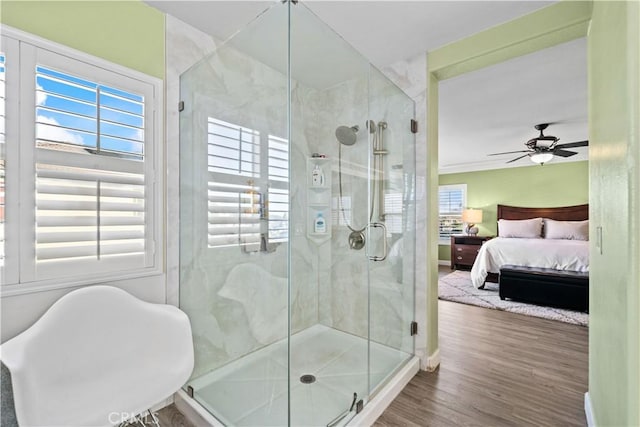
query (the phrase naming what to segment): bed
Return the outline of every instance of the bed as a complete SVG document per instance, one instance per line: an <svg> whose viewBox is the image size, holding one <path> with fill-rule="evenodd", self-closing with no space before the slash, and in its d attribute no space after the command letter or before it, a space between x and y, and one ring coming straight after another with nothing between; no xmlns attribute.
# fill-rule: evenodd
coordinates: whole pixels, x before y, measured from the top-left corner
<svg viewBox="0 0 640 427"><path fill-rule="evenodd" d="M483 289L485 281L498 282L498 275L502 266L506 265L549 269L559 271L569 271L587 273L589 268L588 241L578 240L562 240L538 238L511 238L499 236L486 242L480 249L471 271L471 279L474 287ZM588 219L588 204L575 206L551 208L530 208L498 205L497 218L509 220L522 220L536 218L546 218L558 221L582 221Z"/></svg>

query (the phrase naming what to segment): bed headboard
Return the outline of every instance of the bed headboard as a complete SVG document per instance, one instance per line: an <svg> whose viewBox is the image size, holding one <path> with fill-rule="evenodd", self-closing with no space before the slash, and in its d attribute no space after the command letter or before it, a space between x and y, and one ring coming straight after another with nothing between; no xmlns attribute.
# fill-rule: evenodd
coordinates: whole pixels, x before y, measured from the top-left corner
<svg viewBox="0 0 640 427"><path fill-rule="evenodd" d="M518 207L502 205L497 205L497 219L518 220L535 218L540 217L553 219L559 221L580 221L588 219L589 204L550 208L538 208Z"/></svg>

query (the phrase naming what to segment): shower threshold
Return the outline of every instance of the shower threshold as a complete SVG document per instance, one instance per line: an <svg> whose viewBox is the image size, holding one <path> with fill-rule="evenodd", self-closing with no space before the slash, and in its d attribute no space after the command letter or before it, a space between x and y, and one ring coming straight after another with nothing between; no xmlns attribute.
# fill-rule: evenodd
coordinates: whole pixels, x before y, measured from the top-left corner
<svg viewBox="0 0 640 427"><path fill-rule="evenodd" d="M370 408L377 401L387 399L385 407L417 371L417 359L410 354L321 325L316 325L291 336L291 426L325 426L350 407L354 394L364 397L370 395L367 390L374 390L375 397L365 408L362 415L380 413L383 409ZM189 384L194 390L193 398L219 421L218 425L251 426L287 426L289 406L287 356L287 340L282 340L250 354L193 380ZM338 425L344 425L355 415L355 410L342 419ZM368 345L370 345L370 380L367 374L367 357ZM405 371L405 380L397 381L398 371ZM187 397L182 403L191 406L195 403ZM389 384L396 390L389 399ZM200 411L200 418L207 421L206 413Z"/></svg>

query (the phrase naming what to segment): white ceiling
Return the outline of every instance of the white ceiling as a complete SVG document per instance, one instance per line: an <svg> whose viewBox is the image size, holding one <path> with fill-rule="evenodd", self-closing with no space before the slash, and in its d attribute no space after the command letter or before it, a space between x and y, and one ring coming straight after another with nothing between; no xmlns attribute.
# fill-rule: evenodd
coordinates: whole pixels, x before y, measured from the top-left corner
<svg viewBox="0 0 640 427"><path fill-rule="evenodd" d="M425 52L549 5L555 1L390 1L348 1L303 0L300 4L308 7L376 66L383 67L401 59L405 59L421 52ZM244 27L259 14L281 0L247 1L220 1L148 0L147 3L221 40L225 40Z"/></svg>
<svg viewBox="0 0 640 427"><path fill-rule="evenodd" d="M532 127L539 123L553 123L544 133L560 137L560 143L588 140L587 119L587 57L586 40L582 38L441 82L439 89L439 159L440 173L446 173L533 165L529 159L525 158L511 164L504 164L519 154L488 157L489 153L524 150L524 143L539 133ZM567 159L555 157L553 163L586 160L588 156L588 147L570 149L579 153Z"/></svg>
<svg viewBox="0 0 640 427"><path fill-rule="evenodd" d="M524 142L537 134L533 127L536 123L553 122L546 133L557 136L564 142L587 139L586 44L584 40L578 40L445 81L440 84L440 173L533 165L527 158L506 166L510 156L486 157L488 153L524 149ZM353 55L349 44L380 68L395 62L439 47L554 3L549 1L340 1L306 0L297 6L306 6L345 39L347 43L320 43L318 37L307 38L312 32L297 31L293 45L298 61L292 64L294 75L302 82L318 88L332 85L331 79L340 79L361 71L362 61ZM280 0L250 1L202 1L148 0L149 4L186 22L220 40L225 40L245 27L257 16L270 7L279 7ZM286 58L286 32L274 30L272 38L257 35L265 33L254 26L231 41L240 49L277 69L277 59ZM266 15L260 25L286 26L286 20ZM555 158L552 162L586 160L588 148L578 148L579 155L566 159ZM298 19L299 26L308 26L312 19ZM298 16L309 16L306 10L298 9ZM322 29L323 37L335 37Z"/></svg>

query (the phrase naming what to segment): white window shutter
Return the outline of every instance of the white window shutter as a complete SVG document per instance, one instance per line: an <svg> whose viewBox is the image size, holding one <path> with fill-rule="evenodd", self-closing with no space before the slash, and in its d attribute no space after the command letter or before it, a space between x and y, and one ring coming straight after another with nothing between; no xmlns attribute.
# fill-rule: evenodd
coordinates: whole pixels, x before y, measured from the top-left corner
<svg viewBox="0 0 640 427"><path fill-rule="evenodd" d="M260 194L253 185L236 185L213 181L209 181L208 186L208 247L247 246L246 250L258 250L260 243L260 211L261 207Z"/></svg>
<svg viewBox="0 0 640 427"><path fill-rule="evenodd" d="M207 118L207 163L209 178L207 193L208 227L207 241L209 248L240 246L247 251L258 251L263 243L286 242L288 238L289 204L288 182L289 176L288 159L288 141L272 135L265 136L258 131L211 117Z"/></svg>
<svg viewBox="0 0 640 427"><path fill-rule="evenodd" d="M455 234L459 234L463 232L462 212L466 202L466 185L448 185L439 187L439 239L443 242L448 241L451 235Z"/></svg>

